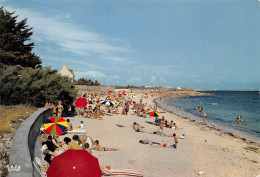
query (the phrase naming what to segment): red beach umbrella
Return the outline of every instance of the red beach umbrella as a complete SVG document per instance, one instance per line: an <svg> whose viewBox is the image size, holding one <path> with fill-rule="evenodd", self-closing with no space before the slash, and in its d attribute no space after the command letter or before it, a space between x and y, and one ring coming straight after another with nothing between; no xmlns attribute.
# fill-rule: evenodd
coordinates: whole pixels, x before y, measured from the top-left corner
<svg viewBox="0 0 260 177"><path fill-rule="evenodd" d="M148 93L145 93L145 95L148 95Z"/></svg>
<svg viewBox="0 0 260 177"><path fill-rule="evenodd" d="M75 102L76 107L86 107L88 103L86 99L81 97L79 98L77 98Z"/></svg>
<svg viewBox="0 0 260 177"><path fill-rule="evenodd" d="M128 94L124 93L122 93L123 96L124 94L124 96Z"/></svg>
<svg viewBox="0 0 260 177"><path fill-rule="evenodd" d="M60 155L56 156L53 160L48 170L47 171L47 176L50 177L62 177L60 176L69 177L100 177L102 176L102 172L100 168L99 163L97 158L93 156L85 150L75 150L69 149Z"/></svg>
<svg viewBox="0 0 260 177"><path fill-rule="evenodd" d="M122 94L119 94L118 97L122 97Z"/></svg>

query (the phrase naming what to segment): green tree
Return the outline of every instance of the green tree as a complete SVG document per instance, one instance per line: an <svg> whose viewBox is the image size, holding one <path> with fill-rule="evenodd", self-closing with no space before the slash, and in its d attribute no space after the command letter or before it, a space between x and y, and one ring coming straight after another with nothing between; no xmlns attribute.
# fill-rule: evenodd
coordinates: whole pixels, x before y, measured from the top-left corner
<svg viewBox="0 0 260 177"><path fill-rule="evenodd" d="M76 96L77 92L74 86L67 77L60 76L55 70L51 70L50 68L40 69L24 68L20 66L11 66L7 67L3 65L0 69L0 104L8 105L19 104L30 104L39 107L43 106L46 100L52 101L57 103L58 100L62 100L63 104L67 105L71 104L74 100Z"/></svg>
<svg viewBox="0 0 260 177"><path fill-rule="evenodd" d="M95 86L93 85L98 86L100 85L100 84L96 79L94 83L92 80L83 78L81 78L79 79L74 83L77 85L82 85Z"/></svg>
<svg viewBox="0 0 260 177"><path fill-rule="evenodd" d="M33 53L32 52L33 46L34 48L34 43L30 41L31 37L33 33L31 28L25 23L27 23L27 19L25 19L19 22L17 22L17 16L14 15L14 12L9 12L5 10L1 6L0 11L0 63L2 63L6 65L20 65L24 67L30 67L34 68L38 66L42 63L39 57Z"/></svg>

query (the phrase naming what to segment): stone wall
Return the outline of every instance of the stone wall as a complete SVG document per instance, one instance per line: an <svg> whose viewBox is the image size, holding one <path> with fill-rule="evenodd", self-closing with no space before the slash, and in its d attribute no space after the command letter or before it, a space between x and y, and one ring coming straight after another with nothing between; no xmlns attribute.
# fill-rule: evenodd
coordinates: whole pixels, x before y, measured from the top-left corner
<svg viewBox="0 0 260 177"><path fill-rule="evenodd" d="M17 165L21 166L21 167L20 171L10 171L8 176L11 177L30 177L34 176L33 173L34 170L32 164L33 159L34 160L35 156L35 152L39 152L36 154L40 154L39 143L37 140L39 136L40 131L40 127L45 123L48 118L52 116L52 113L50 109L44 108L34 113L23 123L21 125L17 131L16 132L12 142L10 157L9 162L10 165Z"/></svg>

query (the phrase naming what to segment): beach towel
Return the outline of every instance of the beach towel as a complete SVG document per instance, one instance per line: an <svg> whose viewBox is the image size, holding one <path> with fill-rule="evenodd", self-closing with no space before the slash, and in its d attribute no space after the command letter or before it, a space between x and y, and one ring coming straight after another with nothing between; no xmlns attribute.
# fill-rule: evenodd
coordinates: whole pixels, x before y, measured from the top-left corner
<svg viewBox="0 0 260 177"><path fill-rule="evenodd" d="M133 169L113 169L115 168L106 169L108 168L104 169L103 168L102 172L104 176L120 175L132 176L143 177L142 173L141 175L141 172L138 171Z"/></svg>
<svg viewBox="0 0 260 177"><path fill-rule="evenodd" d="M87 133L86 130L80 129L74 129L76 130L68 131L66 132L68 133Z"/></svg>

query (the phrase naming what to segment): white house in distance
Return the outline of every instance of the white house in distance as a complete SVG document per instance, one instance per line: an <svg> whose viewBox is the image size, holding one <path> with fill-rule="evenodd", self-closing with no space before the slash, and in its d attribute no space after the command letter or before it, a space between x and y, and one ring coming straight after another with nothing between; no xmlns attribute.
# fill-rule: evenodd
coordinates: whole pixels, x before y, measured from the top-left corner
<svg viewBox="0 0 260 177"><path fill-rule="evenodd" d="M64 65L63 63L62 68L58 73L59 74L63 76L64 76L68 77L71 81L72 83L74 80L75 76L73 70L68 69L68 67L65 63Z"/></svg>

